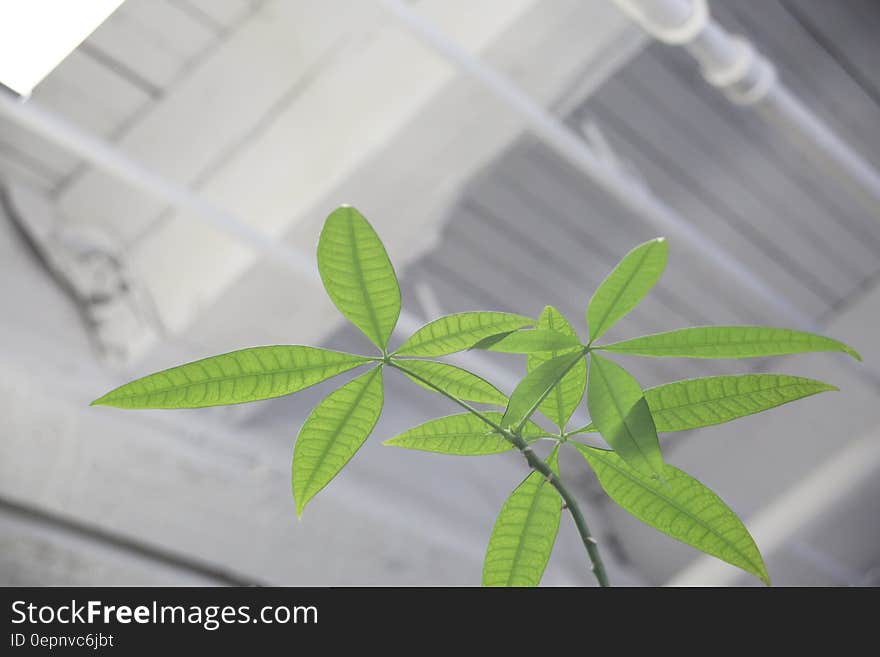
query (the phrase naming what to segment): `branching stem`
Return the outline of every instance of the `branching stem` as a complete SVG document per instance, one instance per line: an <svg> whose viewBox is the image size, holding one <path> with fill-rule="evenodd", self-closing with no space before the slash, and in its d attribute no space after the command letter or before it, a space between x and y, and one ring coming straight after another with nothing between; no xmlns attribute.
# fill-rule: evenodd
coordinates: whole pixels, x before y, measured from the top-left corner
<svg viewBox="0 0 880 657"><path fill-rule="evenodd" d="M592 564L592 570L600 586L605 587L610 586L605 568L596 541L592 536L577 501L561 480L549 467L544 461L537 456L521 436L502 432L521 452L532 469L541 473L557 490L574 521Z"/></svg>
<svg viewBox="0 0 880 657"><path fill-rule="evenodd" d="M592 564L592 571L601 587L610 586L605 568L596 541L592 536L577 501L562 481L543 460L538 457L521 435L521 429L515 432L504 428L466 402L456 397L405 367L400 360L387 359L385 364L396 369L436 391L479 418L498 432L521 452L530 467L544 476L558 492L574 521Z"/></svg>

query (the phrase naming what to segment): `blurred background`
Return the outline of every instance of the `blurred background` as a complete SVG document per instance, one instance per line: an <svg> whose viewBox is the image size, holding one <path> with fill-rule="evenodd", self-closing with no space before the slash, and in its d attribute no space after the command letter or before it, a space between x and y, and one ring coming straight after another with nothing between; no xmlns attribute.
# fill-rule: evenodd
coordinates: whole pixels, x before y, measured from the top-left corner
<svg viewBox="0 0 880 657"><path fill-rule="evenodd" d="M547 303L557 306L584 335L584 312L591 292L626 250L659 234L670 239L670 265L657 290L608 337L622 338L695 324L765 324L819 331L854 345L866 360L858 367L839 353L762 361L621 360L646 386L693 376L771 370L819 378L842 389L726 425L660 437L668 460L713 488L747 522L778 585L877 585L880 581L880 288L880 5L870 0L530 0L137 0L66 3L102 10L38 73L15 78L52 22L64 27L56 1L0 2L5 38L0 61L0 273L0 585L231 584L328 585L476 585L496 511L525 473L519 456L449 457L381 447L380 440L454 409L442 398L388 375L383 420L354 460L297 521L289 486L293 439L310 409L338 380L277 400L227 408L156 412L87 407L89 401L131 378L189 360L256 344L318 344L342 350L369 349L366 339L343 325L316 278L314 250L322 219L340 203L355 205L374 223L396 264L411 323L465 310L502 310L536 316ZM577 488L616 585L753 585L756 581L638 523L606 498L583 462L571 453L561 472ZM565 517L544 584L593 585L586 556ZM461 358L508 393L525 370L519 357L481 354Z"/></svg>

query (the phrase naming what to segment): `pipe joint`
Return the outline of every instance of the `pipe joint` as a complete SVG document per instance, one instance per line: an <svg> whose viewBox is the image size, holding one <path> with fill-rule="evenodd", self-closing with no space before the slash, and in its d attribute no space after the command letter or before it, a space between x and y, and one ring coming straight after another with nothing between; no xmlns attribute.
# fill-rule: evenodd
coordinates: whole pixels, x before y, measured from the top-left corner
<svg viewBox="0 0 880 657"><path fill-rule="evenodd" d="M645 3L638 0L615 0L618 7L655 39L670 45L682 45L694 41L703 31L709 23L710 14L706 0L692 0L690 15L682 22L672 25L664 24L660 17L658 12L651 12L645 8Z"/></svg>
<svg viewBox="0 0 880 657"><path fill-rule="evenodd" d="M735 54L732 60L724 64L718 63L717 59L710 60L706 58L701 61L701 69L703 76L708 83L718 88L724 88L736 84L748 76L757 59L757 52L751 43L739 35L730 37Z"/></svg>
<svg viewBox="0 0 880 657"><path fill-rule="evenodd" d="M728 62L722 65L704 58L701 64L702 75L709 84L722 90L731 102L741 105L755 104L764 98L777 82L776 68L759 53L749 41L737 34L729 38L736 55Z"/></svg>
<svg viewBox="0 0 880 657"><path fill-rule="evenodd" d="M776 85L778 77L776 67L768 61L760 59L753 68L753 73L748 79L744 79L739 85L733 85L725 89L726 96L734 103L740 105L755 105L764 99Z"/></svg>

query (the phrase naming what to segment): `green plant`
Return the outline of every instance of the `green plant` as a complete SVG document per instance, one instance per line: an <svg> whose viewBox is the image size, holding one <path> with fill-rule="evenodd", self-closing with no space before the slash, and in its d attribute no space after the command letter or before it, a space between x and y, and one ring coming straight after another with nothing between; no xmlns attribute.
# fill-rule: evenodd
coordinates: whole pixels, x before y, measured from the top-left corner
<svg viewBox="0 0 880 657"><path fill-rule="evenodd" d="M443 395L466 412L429 421L384 442L390 446L454 455L487 455L518 449L532 470L503 505L491 534L484 563L483 585L537 586L553 549L562 511L567 510L576 525L600 586L609 585L597 546L574 497L557 471L560 448L571 448L591 466L607 494L624 509L654 528L770 582L760 552L744 525L717 495L691 476L664 462L657 433L680 431L723 423L836 387L815 380L779 374L717 376L673 382L643 391L635 378L605 354L630 354L649 357L742 358L837 350L860 360L855 350L833 339L786 329L732 326L687 328L608 344L597 344L605 332L638 304L663 274L669 248L664 238L648 241L629 252L594 292L586 311L589 340L584 345L565 317L548 305L537 319L499 312L468 312L442 317L423 326L391 353L387 346L400 314L401 296L396 275L380 239L365 218L353 208L341 207L327 217L318 243L317 262L326 291L340 312L372 341L380 355L363 356L306 346L266 346L244 349L178 366L122 385L92 403L128 409L181 409L250 402L291 394L357 367L369 369L328 395L304 421L294 448L292 483L297 513L340 472L370 435L383 407L383 374L390 368L418 385ZM508 397L488 381L460 367L433 359L471 348L527 355L527 374ZM586 393L592 424L568 431L567 424ZM611 449L600 449L580 442L588 432L598 432ZM542 438L554 443L548 459L540 459L531 446ZM533 420L538 411L558 428L549 432ZM480 410L471 404L492 405L504 410Z"/></svg>

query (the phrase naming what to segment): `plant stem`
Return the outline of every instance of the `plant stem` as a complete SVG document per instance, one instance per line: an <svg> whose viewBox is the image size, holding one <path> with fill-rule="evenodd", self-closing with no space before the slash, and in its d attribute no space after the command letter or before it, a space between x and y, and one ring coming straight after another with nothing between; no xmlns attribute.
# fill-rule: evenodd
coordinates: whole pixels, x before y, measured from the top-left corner
<svg viewBox="0 0 880 657"><path fill-rule="evenodd" d="M560 372L553 385L548 388L535 402L521 422L516 428L516 433L519 434L533 413L537 410L540 405L546 398L553 389L568 373L580 359L580 357L587 353L586 348L583 349L578 357L571 362L562 372Z"/></svg>
<svg viewBox="0 0 880 657"><path fill-rule="evenodd" d="M554 487L560 495L573 519L580 535L592 564L592 570L600 586L605 587L611 586L596 542L592 535L576 500L561 480L544 461L539 458L521 436L513 434L506 434L507 438L517 447L526 459L531 468L541 473Z"/></svg>
<svg viewBox="0 0 880 657"><path fill-rule="evenodd" d="M388 359L385 364L400 371L408 376L421 382L435 391L441 394L449 399L469 412L473 414L500 433L503 433L501 426L476 409L466 402L458 398L437 386L429 380L404 367L397 361Z"/></svg>
<svg viewBox="0 0 880 657"><path fill-rule="evenodd" d="M396 361L388 359L386 364L421 382L481 419L514 445L522 454L531 468L541 473L545 478L558 492L574 521L592 564L592 571L601 587L610 586L605 568L596 541L592 536L577 501L561 480L544 461L539 458L519 433L507 430L467 403L437 386L430 381L409 370Z"/></svg>
<svg viewBox="0 0 880 657"><path fill-rule="evenodd" d="M576 435L586 433L591 433L596 432L592 427L592 423L589 424L574 430L565 432L563 433L563 437L566 438Z"/></svg>

